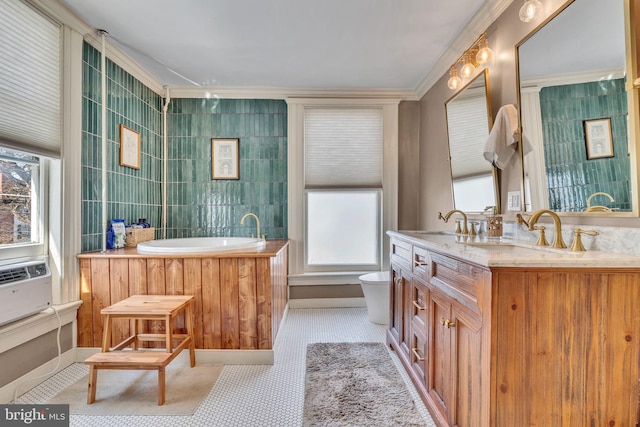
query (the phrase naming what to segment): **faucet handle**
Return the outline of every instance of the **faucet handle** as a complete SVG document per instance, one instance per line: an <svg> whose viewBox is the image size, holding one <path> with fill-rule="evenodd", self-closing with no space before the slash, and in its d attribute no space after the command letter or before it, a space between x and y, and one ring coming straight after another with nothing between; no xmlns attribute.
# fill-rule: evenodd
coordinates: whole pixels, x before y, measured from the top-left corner
<svg viewBox="0 0 640 427"><path fill-rule="evenodd" d="M456 223L455 234L462 234L461 223L461 221L463 220L459 219L455 221L457 222Z"/></svg>
<svg viewBox="0 0 640 427"><path fill-rule="evenodd" d="M582 243L581 236L583 234L595 237L600 234L594 230L585 230L577 228L572 231L574 231L575 237L570 249L570 251L587 251Z"/></svg>
<svg viewBox="0 0 640 427"><path fill-rule="evenodd" d="M529 228L529 224L527 220L521 215L523 214L518 213L516 216L516 217L518 224L523 224L528 228Z"/></svg>
<svg viewBox="0 0 640 427"><path fill-rule="evenodd" d="M549 244L546 238L545 232L546 228L545 226L540 226L536 225L535 227L534 225L534 230L539 230L540 232L538 240L536 243L537 246L549 246Z"/></svg>
<svg viewBox="0 0 640 427"><path fill-rule="evenodd" d="M470 224L469 236L475 236L477 235L476 226L480 224L479 223L478 221L472 221L468 224Z"/></svg>

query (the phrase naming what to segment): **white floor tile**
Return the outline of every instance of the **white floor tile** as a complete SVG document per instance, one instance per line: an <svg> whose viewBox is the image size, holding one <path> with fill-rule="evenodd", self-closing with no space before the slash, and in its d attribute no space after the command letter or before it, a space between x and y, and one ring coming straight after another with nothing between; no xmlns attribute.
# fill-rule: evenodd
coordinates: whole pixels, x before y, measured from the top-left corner
<svg viewBox="0 0 640 427"><path fill-rule="evenodd" d="M275 365L226 365L209 394L194 414L190 416L91 416L71 415L71 426L86 427L128 426L137 427L187 426L254 427L296 427L301 426L304 396L306 344L317 342L385 342L386 327L370 323L367 319L366 308L340 308L336 309L290 309L275 345ZM73 364L20 397L19 403L42 403L86 374L89 368L82 364ZM435 426L422 402L395 354L391 351L391 356L398 368L420 413L425 418L425 426Z"/></svg>

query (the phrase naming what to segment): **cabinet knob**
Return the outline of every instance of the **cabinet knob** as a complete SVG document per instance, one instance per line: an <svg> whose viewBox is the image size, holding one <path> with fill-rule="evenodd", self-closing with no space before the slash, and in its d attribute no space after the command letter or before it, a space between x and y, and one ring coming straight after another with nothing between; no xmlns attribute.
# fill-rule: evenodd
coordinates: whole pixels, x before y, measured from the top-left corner
<svg viewBox="0 0 640 427"><path fill-rule="evenodd" d="M456 325L456 321L443 318L440 319L442 325L449 329L450 328L454 328Z"/></svg>
<svg viewBox="0 0 640 427"><path fill-rule="evenodd" d="M418 352L417 348L412 348L412 351L417 361L421 362L425 360L424 357L421 357Z"/></svg>

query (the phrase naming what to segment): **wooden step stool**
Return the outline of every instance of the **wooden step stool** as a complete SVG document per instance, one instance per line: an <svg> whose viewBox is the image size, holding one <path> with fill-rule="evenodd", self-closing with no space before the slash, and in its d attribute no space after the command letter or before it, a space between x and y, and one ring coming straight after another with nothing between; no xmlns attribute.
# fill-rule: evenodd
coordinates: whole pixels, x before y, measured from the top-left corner
<svg viewBox="0 0 640 427"><path fill-rule="evenodd" d="M105 308L100 312L105 316L102 352L93 355L86 359L84 363L90 366L87 404L95 402L97 383L97 371L101 369L146 370L158 370L158 405L163 405L165 401L165 368L180 352L188 346L190 354L190 367L195 366L195 344L193 340L193 332L192 305L194 300L194 296L136 295ZM113 318L125 318L131 320L132 335L111 349L110 347L112 323ZM165 320L165 334L139 333L140 323L144 320ZM187 334L173 334L171 320L177 316L181 311L185 311ZM166 341L166 351L148 350L139 350L139 344L149 341ZM173 348L173 340L178 340L177 345ZM133 348L124 350L128 345Z"/></svg>

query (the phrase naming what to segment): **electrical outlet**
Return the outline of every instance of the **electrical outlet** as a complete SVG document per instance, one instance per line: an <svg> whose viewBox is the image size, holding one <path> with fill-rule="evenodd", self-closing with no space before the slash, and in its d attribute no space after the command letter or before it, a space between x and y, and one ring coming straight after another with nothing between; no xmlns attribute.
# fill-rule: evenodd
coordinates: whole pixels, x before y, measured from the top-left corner
<svg viewBox="0 0 640 427"><path fill-rule="evenodd" d="M507 210L510 211L520 211L521 209L521 198L520 191L516 191L512 192L508 192Z"/></svg>

